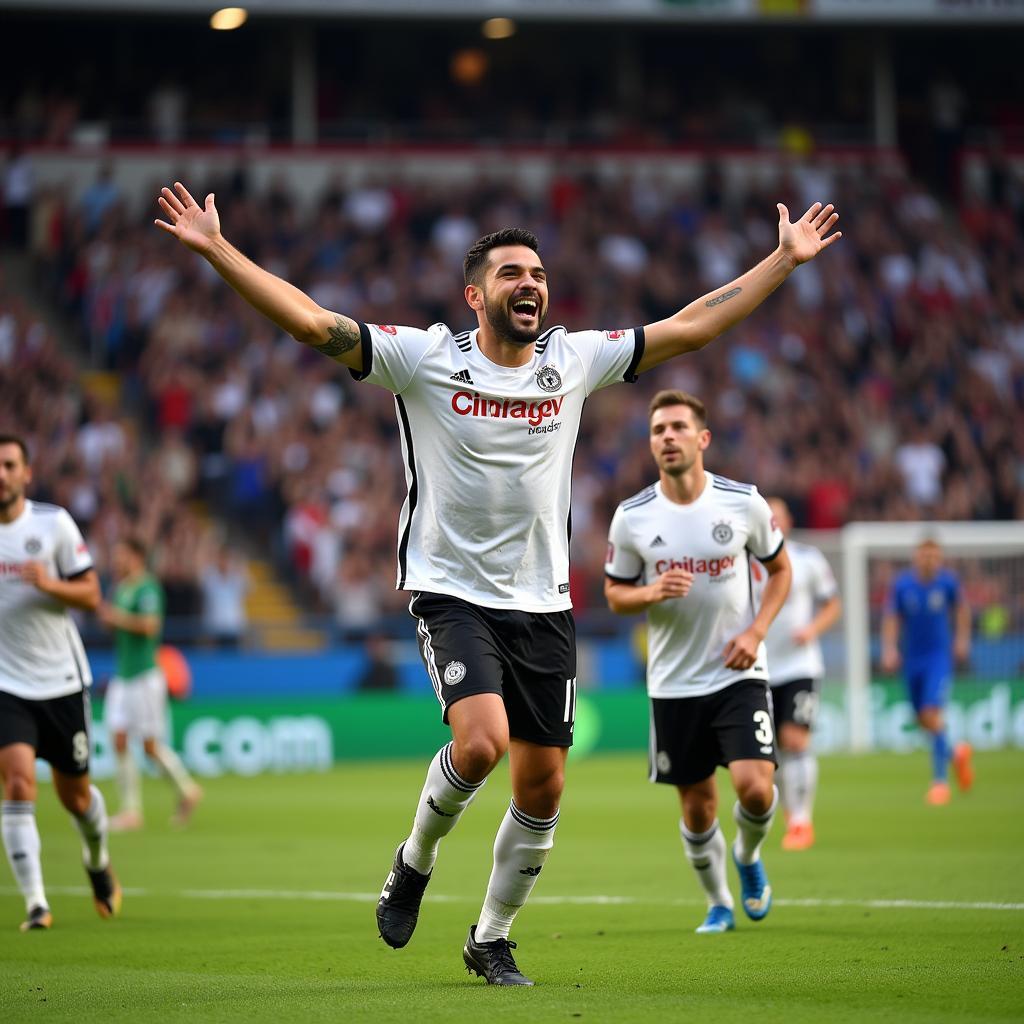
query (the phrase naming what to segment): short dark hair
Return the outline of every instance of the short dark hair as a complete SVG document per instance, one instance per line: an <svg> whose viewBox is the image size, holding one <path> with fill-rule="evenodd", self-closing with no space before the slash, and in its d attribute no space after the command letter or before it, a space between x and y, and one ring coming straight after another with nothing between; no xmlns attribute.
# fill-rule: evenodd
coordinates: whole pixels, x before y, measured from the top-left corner
<svg viewBox="0 0 1024 1024"><path fill-rule="evenodd" d="M466 284L479 284L481 273L486 264L489 252L495 247L518 245L532 249L535 253L539 253L539 239L527 229L515 227L507 227L500 230L481 237L468 250L464 259L464 279Z"/></svg>
<svg viewBox="0 0 1024 1024"><path fill-rule="evenodd" d="M653 417L654 411L667 406L680 405L686 406L693 411L701 429L707 428L707 411L705 405L699 398L680 390L662 390L655 394L649 405L649 420Z"/></svg>
<svg viewBox="0 0 1024 1024"><path fill-rule="evenodd" d="M125 546L144 562L146 561L147 553L147 548L140 536L134 533L130 533L118 538L118 542Z"/></svg>
<svg viewBox="0 0 1024 1024"><path fill-rule="evenodd" d="M9 433L0 433L0 445L12 444L18 446L21 451L25 465L30 465L30 458L27 444L21 436Z"/></svg>

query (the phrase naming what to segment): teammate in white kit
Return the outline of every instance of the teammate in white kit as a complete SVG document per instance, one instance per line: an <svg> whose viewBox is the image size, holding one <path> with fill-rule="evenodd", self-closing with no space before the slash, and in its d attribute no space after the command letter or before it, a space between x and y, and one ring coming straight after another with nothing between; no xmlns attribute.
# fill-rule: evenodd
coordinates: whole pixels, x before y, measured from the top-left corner
<svg viewBox="0 0 1024 1024"><path fill-rule="evenodd" d="M92 677L79 634L67 611L68 606L94 611L100 600L99 580L79 529L63 507L27 500L24 493L32 477L27 447L21 437L0 433L0 775L4 784L0 825L5 851L27 908L22 931L49 929L53 920L43 883L40 840L35 817L37 756L50 762L56 794L70 814L82 838L84 865L92 887L95 907L102 918L118 913L122 893L110 867L107 846L107 816L103 796L88 776L90 744L88 692Z"/></svg>
<svg viewBox="0 0 1024 1024"><path fill-rule="evenodd" d="M493 868L478 923L471 927L463 950L465 965L494 985L532 985L516 966L508 936L515 915L528 898L553 843L575 708L576 662L568 567L570 468L583 402L589 393L683 353L699 349L754 310L796 267L839 238L833 208L816 204L795 224L780 204L780 247L766 260L721 290L696 300L674 316L645 328L571 333L558 326L543 333L549 289L534 235L521 229L504 229L475 242L465 259L465 298L477 319L477 329L457 335L440 323L428 329L363 324L321 307L296 288L253 264L223 238L212 194L201 208L179 182L158 200L167 220L155 223L203 256L240 295L290 335L348 367L356 377L394 392L409 491L399 524L398 587L409 591L423 658L453 738L431 761L409 837L399 846L377 907L377 925L385 942L398 949L410 941L441 838L448 834L505 752L509 751L513 800L495 840Z"/></svg>
<svg viewBox="0 0 1024 1024"><path fill-rule="evenodd" d="M773 497L767 501L786 540L794 577L788 598L772 624L766 638L779 757L778 783L781 803L788 825L782 841L783 850L804 850L814 845L813 806L818 780L818 762L809 743L819 704L819 689L825 666L818 637L834 626L842 612L837 583L827 560L817 548L788 539L793 523L789 508L781 498ZM755 562L751 565L757 599L767 577Z"/></svg>
<svg viewBox="0 0 1024 1024"><path fill-rule="evenodd" d="M752 920L763 920L771 907L771 889L759 854L777 805L773 724L764 639L789 590L791 572L782 534L756 488L705 471L702 457L711 440L704 403L683 391L659 391L650 404L650 442L660 480L619 505L611 523L605 569L608 606L619 615L646 611L649 625L647 685L651 706L650 780L677 786L682 808L680 828L684 848L708 899L708 913L697 933L719 933L734 929L733 901L726 878L726 845L717 817L716 766L727 766L738 798L733 809L738 831L732 853L740 877L743 909ZM762 564L768 575L759 608L755 610L750 571L751 555Z"/></svg>

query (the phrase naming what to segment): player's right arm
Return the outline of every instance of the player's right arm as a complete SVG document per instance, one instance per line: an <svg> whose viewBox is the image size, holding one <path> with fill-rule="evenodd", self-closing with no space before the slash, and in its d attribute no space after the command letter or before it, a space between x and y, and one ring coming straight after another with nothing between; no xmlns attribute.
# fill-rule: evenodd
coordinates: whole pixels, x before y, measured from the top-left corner
<svg viewBox="0 0 1024 1024"><path fill-rule="evenodd" d="M692 586L693 574L678 568L669 568L648 585L642 582L644 567L643 558L633 545L624 511L621 506L616 511L610 527L605 567L604 593L610 610L619 615L638 614L655 604L669 599L685 597Z"/></svg>
<svg viewBox="0 0 1024 1024"><path fill-rule="evenodd" d="M323 308L298 288L259 267L226 240L222 234L213 194L207 196L203 207L199 206L184 186L176 181L173 191L165 186L157 202L170 222L158 219L153 223L178 239L182 244L203 256L226 282L247 302L292 337L358 372L363 369L359 325L350 318Z"/></svg>

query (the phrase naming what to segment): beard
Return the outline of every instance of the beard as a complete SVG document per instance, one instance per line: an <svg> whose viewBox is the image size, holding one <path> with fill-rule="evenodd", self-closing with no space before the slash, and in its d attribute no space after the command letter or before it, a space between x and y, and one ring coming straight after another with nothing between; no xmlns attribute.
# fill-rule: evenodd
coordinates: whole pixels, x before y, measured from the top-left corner
<svg viewBox="0 0 1024 1024"><path fill-rule="evenodd" d="M695 458L686 461L684 457L671 464L666 465L660 459L658 463L660 471L671 477L679 477L685 475L693 466L696 460Z"/></svg>
<svg viewBox="0 0 1024 1024"><path fill-rule="evenodd" d="M484 309L486 318L491 328L500 339L524 347L534 343L541 333L547 314L547 308L540 308L536 328L527 328L515 322L509 309L491 300L485 293L484 298Z"/></svg>

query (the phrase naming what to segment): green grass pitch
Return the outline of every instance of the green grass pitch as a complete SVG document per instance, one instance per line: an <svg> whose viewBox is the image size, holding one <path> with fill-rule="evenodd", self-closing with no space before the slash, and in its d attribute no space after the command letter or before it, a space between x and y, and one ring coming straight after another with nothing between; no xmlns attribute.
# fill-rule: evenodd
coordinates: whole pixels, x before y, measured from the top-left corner
<svg viewBox="0 0 1024 1024"><path fill-rule="evenodd" d="M127 891L122 918L101 922L85 894L76 836L46 786L39 803L46 876L56 923L52 932L21 934L22 905L7 874L0 884L0 1021L416 1021L744 1021L1020 1021L1024 1015L1024 755L1003 751L979 755L976 790L941 809L924 805L926 755L829 758L822 763L817 847L806 853L781 853L779 820L764 852L777 903L766 920L755 925L737 909L737 931L723 936L695 936L704 906L679 844L674 792L647 784L642 755L572 760L556 846L531 901L514 928L520 966L539 983L533 990L499 990L465 974L460 945L478 910L488 875L493 834L508 799L507 771L500 766L456 831L445 841L415 937L405 951L390 951L376 936L372 904L410 819L425 765L409 761L343 766L328 774L215 779L191 829L175 834L165 823L171 803L167 788L147 781L147 831L113 838L112 857ZM723 778L722 819L730 836L732 797Z"/></svg>

